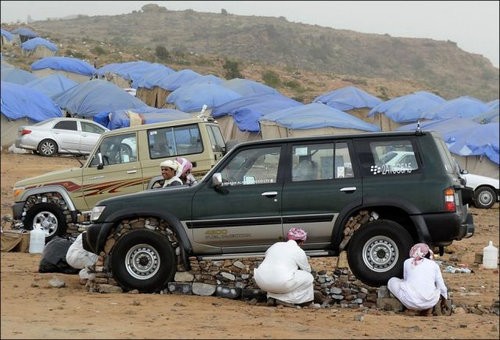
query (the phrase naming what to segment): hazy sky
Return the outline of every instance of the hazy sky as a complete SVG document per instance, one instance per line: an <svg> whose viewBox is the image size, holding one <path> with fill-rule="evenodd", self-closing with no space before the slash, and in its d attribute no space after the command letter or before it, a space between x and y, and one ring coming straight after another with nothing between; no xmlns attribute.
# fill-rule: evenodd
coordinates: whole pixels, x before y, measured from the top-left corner
<svg viewBox="0 0 500 340"><path fill-rule="evenodd" d="M388 34L394 37L406 37L427 38L443 41L449 40L457 43L458 47L468 52L482 55L491 60L494 66L499 67L499 19L500 1L320 1L138 1L1 1L1 23L9 23L18 21L25 22L29 14L34 21L79 14L93 15L113 15L129 13L151 3L157 4L170 10L179 10L192 9L198 12L208 12L219 13L223 9L232 14L278 17L282 16L291 22L297 22L341 29L346 29L364 33Z"/></svg>

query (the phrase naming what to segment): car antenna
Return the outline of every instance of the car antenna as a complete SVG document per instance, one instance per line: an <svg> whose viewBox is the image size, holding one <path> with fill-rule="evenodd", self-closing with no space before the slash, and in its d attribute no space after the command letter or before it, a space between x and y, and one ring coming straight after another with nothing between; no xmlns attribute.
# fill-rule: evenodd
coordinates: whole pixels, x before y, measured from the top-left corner
<svg viewBox="0 0 500 340"><path fill-rule="evenodd" d="M416 133L416 135L421 135L423 134L421 128L420 120L417 120Z"/></svg>

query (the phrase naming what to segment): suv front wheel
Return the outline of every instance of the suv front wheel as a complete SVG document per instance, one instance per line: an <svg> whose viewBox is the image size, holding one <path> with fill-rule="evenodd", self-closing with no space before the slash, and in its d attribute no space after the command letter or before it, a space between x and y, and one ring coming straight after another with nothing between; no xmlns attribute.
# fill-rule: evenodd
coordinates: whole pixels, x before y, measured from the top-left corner
<svg viewBox="0 0 500 340"><path fill-rule="evenodd" d="M402 277L404 260L408 257L409 250L413 242L409 232L399 224L393 221L387 220L377 220L368 223L357 230L352 237L349 243L347 257L350 269L356 277L366 284L372 286L386 285L388 280L392 277Z"/></svg>
<svg viewBox="0 0 500 340"><path fill-rule="evenodd" d="M61 209L53 203L39 203L30 208L27 212L24 221L25 228L32 231L35 224L39 224L45 231L46 235L45 239L46 243L58 235L63 235L66 231L67 228L66 219Z"/></svg>
<svg viewBox="0 0 500 340"><path fill-rule="evenodd" d="M176 271L176 260L175 251L167 237L153 231L143 229L139 229L127 233L120 238L113 249L111 255L111 269L115 280L126 290L136 289L143 293L150 293L157 292L165 287L169 281L172 281Z"/></svg>

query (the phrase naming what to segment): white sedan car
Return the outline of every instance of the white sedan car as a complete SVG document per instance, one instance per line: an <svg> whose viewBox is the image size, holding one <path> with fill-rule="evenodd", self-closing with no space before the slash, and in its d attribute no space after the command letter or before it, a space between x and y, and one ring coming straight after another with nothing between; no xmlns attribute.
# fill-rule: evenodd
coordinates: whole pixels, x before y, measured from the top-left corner
<svg viewBox="0 0 500 340"><path fill-rule="evenodd" d="M467 172L462 170L461 176L466 179L466 186L472 189L474 193L473 199L474 205L477 208L485 209L490 208L499 200L499 179L473 174Z"/></svg>
<svg viewBox="0 0 500 340"><path fill-rule="evenodd" d="M18 128L18 136L15 142L15 147L34 151L43 156L52 156L56 154L72 154L85 155L90 153L102 133L109 130L105 127L97 123L87 119L60 117L62 118L53 118L31 125L22 126Z"/></svg>

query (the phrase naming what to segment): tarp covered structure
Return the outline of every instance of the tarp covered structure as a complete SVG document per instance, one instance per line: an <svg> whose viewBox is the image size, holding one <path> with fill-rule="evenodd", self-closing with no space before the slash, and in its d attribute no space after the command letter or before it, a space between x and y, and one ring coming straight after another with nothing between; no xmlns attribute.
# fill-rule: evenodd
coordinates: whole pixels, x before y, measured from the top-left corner
<svg viewBox="0 0 500 340"><path fill-rule="evenodd" d="M374 96L363 90L353 86L348 86L346 87L340 88L326 93L319 96L314 99L313 102L323 103L335 109L342 111L347 111L362 108L372 108L383 102L381 99Z"/></svg>
<svg viewBox="0 0 500 340"><path fill-rule="evenodd" d="M166 77L159 82L158 86L168 91L173 92L184 84L190 81L202 76L202 75L192 70L188 69L185 69L178 71L171 74Z"/></svg>
<svg viewBox="0 0 500 340"><path fill-rule="evenodd" d="M479 123L484 124L492 122L499 122L500 120L500 112L499 107L493 107L488 111L477 116L473 118L473 120Z"/></svg>
<svg viewBox="0 0 500 340"><path fill-rule="evenodd" d="M131 126L148 124L160 122L171 121L192 118L192 115L175 109L162 109L151 107L145 107L140 109L120 110L114 111L107 114L99 114L94 116L93 120L110 129L111 130Z"/></svg>
<svg viewBox="0 0 500 340"><path fill-rule="evenodd" d="M298 106L303 104L281 94L277 91L276 93L260 94L256 94L249 96L244 96L226 103L217 107L212 110L211 114L218 122L225 140L235 140L242 141L260 139L260 126L259 121L260 117L266 114L281 110L287 108Z"/></svg>
<svg viewBox="0 0 500 340"><path fill-rule="evenodd" d="M11 31L11 33L18 35L21 43L22 43L30 39L35 38L39 36L37 33L28 28L22 27L18 28L17 28Z"/></svg>
<svg viewBox="0 0 500 340"><path fill-rule="evenodd" d="M54 117L61 117L62 113L58 106L48 97L44 94L34 89L18 84L1 81L1 87L0 92L1 98L0 102L1 120L1 141L2 147L13 144L17 135L17 128L22 125L27 125L35 122L39 122Z"/></svg>
<svg viewBox="0 0 500 340"><path fill-rule="evenodd" d="M493 123L481 124L470 119L462 118L449 118L444 120L427 121L420 124L420 129L424 131L435 131L440 134L451 152L457 160L462 168L467 170L472 173L495 178L499 178L499 122ZM417 129L417 124L409 124L404 126L400 126L397 130L404 131L413 131Z"/></svg>
<svg viewBox="0 0 500 340"><path fill-rule="evenodd" d="M47 95L51 99L78 85L78 82L72 80L68 78L61 74L54 74L33 80L25 84L25 86L32 88Z"/></svg>
<svg viewBox="0 0 500 340"><path fill-rule="evenodd" d="M54 56L58 49L56 45L48 40L40 37L38 37L28 40L21 44L21 48L23 52L23 54L37 57L41 58L50 56Z"/></svg>
<svg viewBox="0 0 500 340"><path fill-rule="evenodd" d="M96 75L101 78L106 78L106 80L110 81L123 88L130 87L137 89L137 88L142 87L150 88L155 87L154 80L168 75L175 72L174 70L164 65L156 63L152 63L145 61L130 61L132 62L117 63L113 63L105 65L96 70Z"/></svg>
<svg viewBox="0 0 500 340"><path fill-rule="evenodd" d="M437 120L451 118L473 118L485 112L490 111L488 105L478 99L468 96L463 96L445 102L441 104L436 107L431 108L423 113L423 118L431 120Z"/></svg>
<svg viewBox="0 0 500 340"><path fill-rule="evenodd" d="M262 138L265 139L283 137L325 135L330 134L334 135L350 133L369 132L380 131L380 127L362 120L345 112L334 109L322 103L312 103L304 105L290 108L264 115L260 119Z"/></svg>
<svg viewBox="0 0 500 340"><path fill-rule="evenodd" d="M4 29L0 29L0 33L2 38L2 44L5 43L9 43L13 41L14 37L14 35L8 31Z"/></svg>
<svg viewBox="0 0 500 340"><path fill-rule="evenodd" d="M251 96L257 94L281 94L277 90L269 86L256 81L251 80L242 78L235 78L223 81L221 85L230 89L238 93L243 96Z"/></svg>
<svg viewBox="0 0 500 340"><path fill-rule="evenodd" d="M83 117L87 118L103 112L110 112L122 109L136 109L146 107L146 104L137 98L131 95L116 85L107 81L98 79L94 79L80 84L55 97L54 100L58 105L69 113L74 116Z"/></svg>
<svg viewBox="0 0 500 340"><path fill-rule="evenodd" d="M30 72L14 67L5 66L2 62L1 73L1 80L4 81L21 85L23 85L29 82L37 79L37 76Z"/></svg>
<svg viewBox="0 0 500 340"><path fill-rule="evenodd" d="M206 105L208 109L211 109L233 100L241 97L241 95L223 86L212 83L195 83L192 85L188 85L182 86L170 93L166 100L169 103L174 104L177 109L186 112L193 112L200 111Z"/></svg>
<svg viewBox="0 0 500 340"><path fill-rule="evenodd" d="M372 117L374 123L380 126L383 131L390 131L395 129L401 125L412 123L424 118L423 114L429 110L447 101L439 96L426 91L419 91L410 94L394 98L379 104L369 111L368 118Z"/></svg>
<svg viewBox="0 0 500 340"><path fill-rule="evenodd" d="M90 80L95 71L94 67L85 61L77 58L69 57L51 56L53 57L46 57L38 60L31 64L31 68L34 73L40 76L45 76L56 73L60 73L68 78L81 83Z"/></svg>

